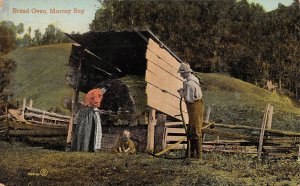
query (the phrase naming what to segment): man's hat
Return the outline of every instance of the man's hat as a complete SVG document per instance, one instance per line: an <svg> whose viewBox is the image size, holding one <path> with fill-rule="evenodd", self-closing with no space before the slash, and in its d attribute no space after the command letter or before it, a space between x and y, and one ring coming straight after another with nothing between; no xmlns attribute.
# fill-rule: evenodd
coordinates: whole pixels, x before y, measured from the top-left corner
<svg viewBox="0 0 300 186"><path fill-rule="evenodd" d="M185 63L181 63L179 68L178 73L184 73L193 72L192 69L191 69L189 64Z"/></svg>

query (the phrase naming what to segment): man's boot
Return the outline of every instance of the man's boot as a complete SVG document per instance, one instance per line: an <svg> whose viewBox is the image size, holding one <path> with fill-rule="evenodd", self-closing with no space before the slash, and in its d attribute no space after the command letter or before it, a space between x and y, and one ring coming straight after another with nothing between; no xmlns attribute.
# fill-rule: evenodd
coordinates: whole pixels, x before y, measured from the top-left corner
<svg viewBox="0 0 300 186"><path fill-rule="evenodd" d="M195 158L195 148L196 148L195 144L194 139L190 139L190 154L189 152L190 156L188 157L192 158Z"/></svg>
<svg viewBox="0 0 300 186"><path fill-rule="evenodd" d="M196 158L200 159L201 161L202 159L202 142L201 144L202 139L200 139L202 138L198 139L194 142L196 142L195 146L196 152Z"/></svg>
<svg viewBox="0 0 300 186"><path fill-rule="evenodd" d="M186 157L189 158L191 157L191 143L190 139L187 139L187 144Z"/></svg>

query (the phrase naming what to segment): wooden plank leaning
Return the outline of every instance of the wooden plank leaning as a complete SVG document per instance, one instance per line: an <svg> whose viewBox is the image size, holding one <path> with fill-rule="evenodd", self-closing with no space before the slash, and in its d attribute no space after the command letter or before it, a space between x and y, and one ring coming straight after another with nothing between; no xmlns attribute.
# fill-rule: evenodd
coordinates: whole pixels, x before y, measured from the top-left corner
<svg viewBox="0 0 300 186"><path fill-rule="evenodd" d="M260 135L259 142L258 151L257 158L260 160L261 159L263 144L264 135L265 131L268 118L268 113L270 108L270 104L268 104L265 110L264 116L263 118L261 130Z"/></svg>

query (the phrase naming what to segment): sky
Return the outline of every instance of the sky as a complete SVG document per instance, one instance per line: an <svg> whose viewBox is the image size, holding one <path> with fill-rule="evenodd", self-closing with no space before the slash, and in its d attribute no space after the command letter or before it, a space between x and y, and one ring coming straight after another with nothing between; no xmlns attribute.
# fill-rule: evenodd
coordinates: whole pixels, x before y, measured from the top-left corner
<svg viewBox="0 0 300 186"><path fill-rule="evenodd" d="M26 31L30 25L32 30L39 29L43 33L48 25L52 23L61 29L65 32L70 33L73 31L83 33L89 31L89 25L94 18L95 12L100 6L99 1L95 0L0 0L0 20L6 20L13 21L16 25L20 23L24 23ZM266 11L270 11L276 9L279 2L287 6L291 4L294 0L248 0L248 2L252 3L259 3L264 7ZM61 11L59 12L51 13L51 9L55 9ZM77 12L73 10L75 9L84 10L84 12ZM21 9L22 11L28 10L28 13L20 13ZM47 13L38 11L36 10L45 10ZM62 10L70 10L69 15L67 11L65 12Z"/></svg>
<svg viewBox="0 0 300 186"><path fill-rule="evenodd" d="M89 25L94 18L96 10L100 7L100 3L96 0L0 0L0 20L8 20L14 22L16 25L20 23L24 23L26 31L30 25L32 30L39 29L43 33L48 25L52 23L66 32L70 33L73 31L83 33L89 31ZM51 9L62 10L71 10L69 15L67 12L59 13L51 13L50 11ZM21 13L13 10L15 9L20 10L25 10L29 9L29 13ZM38 12L37 10L46 10L47 14L42 12ZM74 9L83 10L85 12L79 11L75 12ZM4 2L1 8L1 1Z"/></svg>
<svg viewBox="0 0 300 186"><path fill-rule="evenodd" d="M277 8L278 7L278 3L280 3L286 6L287 6L293 3L293 0L246 0L250 3L254 3L261 4L263 6L266 11L271 11Z"/></svg>

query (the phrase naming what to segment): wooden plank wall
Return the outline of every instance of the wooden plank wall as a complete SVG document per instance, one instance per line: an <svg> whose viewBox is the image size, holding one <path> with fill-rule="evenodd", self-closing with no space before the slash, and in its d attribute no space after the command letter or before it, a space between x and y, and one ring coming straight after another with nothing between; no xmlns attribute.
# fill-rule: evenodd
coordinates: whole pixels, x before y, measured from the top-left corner
<svg viewBox="0 0 300 186"><path fill-rule="evenodd" d="M180 113L180 97L177 90L183 87L183 80L177 72L180 64L169 52L162 48L154 41L150 38L148 43L146 55L147 61L146 80L147 84L146 88L147 100L147 105L170 116L181 120ZM188 122L188 117L185 103L183 101L183 111L184 117L186 122Z"/></svg>

